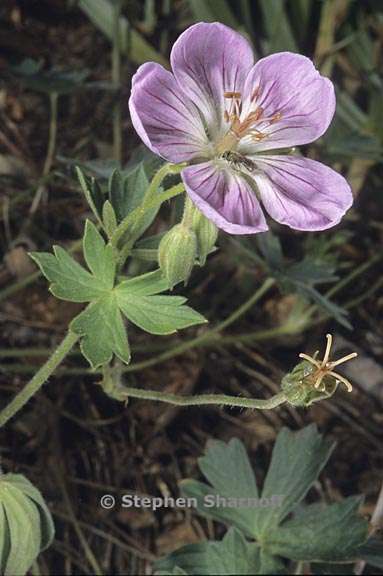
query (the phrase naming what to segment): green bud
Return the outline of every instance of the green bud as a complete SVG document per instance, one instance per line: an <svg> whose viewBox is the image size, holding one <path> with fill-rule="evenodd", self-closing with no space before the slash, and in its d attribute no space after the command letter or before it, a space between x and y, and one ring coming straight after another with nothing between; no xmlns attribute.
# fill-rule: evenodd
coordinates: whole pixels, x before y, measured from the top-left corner
<svg viewBox="0 0 383 576"><path fill-rule="evenodd" d="M26 574L41 551L51 544L54 536L54 527L50 513L40 493L22 474L4 474L0 472L0 574L7 576L18 574Z"/></svg>
<svg viewBox="0 0 383 576"><path fill-rule="evenodd" d="M181 223L176 225L170 230L165 235L161 240L158 251L159 265L165 277L168 281L170 290L178 283L183 281L186 285L194 265L197 253L197 238L195 232L185 224Z"/></svg>
<svg viewBox="0 0 383 576"><path fill-rule="evenodd" d="M307 407L316 402L321 400L330 398L335 392L338 386L338 381L331 375L325 375L321 382L320 389L315 387L317 368L309 362L305 360L296 365L293 370L284 376L281 383L282 389L286 396L287 400L292 406L299 407Z"/></svg>
<svg viewBox="0 0 383 576"><path fill-rule="evenodd" d="M193 213L192 226L197 238L197 250L199 262L202 267L205 263L208 255L214 247L218 234L218 230L214 223L207 218L196 208L195 208Z"/></svg>

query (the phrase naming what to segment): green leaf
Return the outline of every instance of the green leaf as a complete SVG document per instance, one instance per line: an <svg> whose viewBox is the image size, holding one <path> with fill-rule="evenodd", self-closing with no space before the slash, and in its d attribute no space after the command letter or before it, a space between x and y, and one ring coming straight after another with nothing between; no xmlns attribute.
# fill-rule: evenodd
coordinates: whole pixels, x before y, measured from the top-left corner
<svg viewBox="0 0 383 576"><path fill-rule="evenodd" d="M168 283L162 276L159 270L131 279L121 282L114 290L121 310L130 321L149 333L161 335L171 334L180 329L207 322L203 316L184 304L187 299L179 296L157 296L158 293L168 289Z"/></svg>
<svg viewBox="0 0 383 576"><path fill-rule="evenodd" d="M260 574L259 550L256 544L247 542L240 532L232 529L227 532L222 541L210 541L185 546L174 552L167 557L156 562L156 568L160 571L170 571L177 567L183 569L187 574L204 576L215 575L251 575Z"/></svg>
<svg viewBox="0 0 383 576"><path fill-rule="evenodd" d="M244 446L239 439L233 439L227 444L221 441L213 441L208 443L207 454L198 460L201 470L212 486L191 480L186 480L181 483L181 489L183 494L188 497L195 497L198 503L197 510L204 515L237 527L250 536L254 536L254 520L256 513L256 508L244 505L240 507L206 506L204 498L209 495L218 495L224 498L231 498L258 499L258 491L255 478Z"/></svg>
<svg viewBox="0 0 383 576"><path fill-rule="evenodd" d="M31 256L39 266L42 272L51 283L50 290L56 297L75 302L85 302L97 299L113 287L115 267L115 260L111 246L105 246L105 242L92 223L87 220L85 228L85 234L83 242L84 256L92 274L86 270L63 249L57 246L53 247L54 254L46 253L30 253Z"/></svg>
<svg viewBox="0 0 383 576"><path fill-rule="evenodd" d="M79 166L75 166L76 172L81 188L86 199L93 213L100 224L102 224L101 215L102 217L102 209L104 202L104 195L102 191L95 178L90 178L86 177L82 171Z"/></svg>
<svg viewBox="0 0 383 576"><path fill-rule="evenodd" d="M268 534L268 550L275 555L283 556L295 561L337 562L348 561L353 557L357 559L357 548L367 539L368 531L368 522L357 513L361 502L361 497L349 497L340 502L327 506L310 505L305 508L303 512Z"/></svg>
<svg viewBox="0 0 383 576"><path fill-rule="evenodd" d="M112 246L105 244L104 240L93 223L87 219L85 226L85 231L83 239L83 250L85 260L94 277L105 287L105 290L109 290L113 288L116 269L116 260L115 260Z"/></svg>
<svg viewBox="0 0 383 576"><path fill-rule="evenodd" d="M11 483L14 488L17 489L30 499L36 506L40 514L41 541L40 548L42 550L46 549L53 541L55 530L51 514L39 490L24 476L20 474L7 474L6 477L7 481Z"/></svg>
<svg viewBox="0 0 383 576"><path fill-rule="evenodd" d="M0 572L5 576L21 575L26 574L30 567L37 557L41 550L50 544L54 535L54 529L51 516L38 490L23 476L14 474L0 475Z"/></svg>
<svg viewBox="0 0 383 576"><path fill-rule="evenodd" d="M43 71L41 63L28 58L18 65L9 67L9 71L27 88L41 92L50 94L54 93L61 94L66 94L83 87L85 80L89 74L89 70L69 70L65 71L54 69Z"/></svg>
<svg viewBox="0 0 383 576"><path fill-rule="evenodd" d="M71 322L70 329L82 337L80 344L82 353L94 369L110 362L114 353L122 360L128 364L130 361L130 351L126 331L115 294L113 292L94 302L93 302Z"/></svg>
<svg viewBox="0 0 383 576"><path fill-rule="evenodd" d="M177 296L142 296L130 295L124 291L120 291L118 286L116 292L120 309L129 320L144 330L152 334L163 335L171 334L180 329L207 322L203 316L189 307L184 305L186 298Z"/></svg>
<svg viewBox="0 0 383 576"><path fill-rule="evenodd" d="M259 509L255 518L256 526L256 533L263 536L275 530L278 525L305 496L331 455L334 445L325 441L317 431L317 427L313 424L296 433L284 428L279 433L273 450L271 463L265 480L262 492L262 498L270 498L274 496L282 496L282 506L263 508Z"/></svg>
<svg viewBox="0 0 383 576"><path fill-rule="evenodd" d="M58 298L75 302L86 302L97 298L102 295L105 287L81 266L64 250L58 246L53 247L54 254L41 252L39 253L34 252L29 254L36 263L37 263L45 277L51 282L50 291Z"/></svg>
<svg viewBox="0 0 383 576"><path fill-rule="evenodd" d="M128 21L125 17L121 16L119 25L121 53L129 55L129 60L137 64L141 64L148 61L154 61L168 67L168 61L148 43L140 33L130 26ZM114 16L112 4L106 0L79 0L79 6L87 15L92 22L96 26L112 41L114 37Z"/></svg>
<svg viewBox="0 0 383 576"><path fill-rule="evenodd" d="M374 537L372 537L360 547L357 552L359 559L366 561L370 565L378 568L383 569L383 541Z"/></svg>
<svg viewBox="0 0 383 576"><path fill-rule="evenodd" d="M267 49L268 53L272 53L286 50L294 52L298 51L297 45L294 38L287 13L285 9L285 0L261 0L260 3L264 24L267 34Z"/></svg>
<svg viewBox="0 0 383 576"><path fill-rule="evenodd" d="M196 20L206 22L215 22L217 21L225 24L233 28L237 29L239 28L239 24L233 13L227 0L189 0L189 5Z"/></svg>
<svg viewBox="0 0 383 576"><path fill-rule="evenodd" d="M117 228L117 220L115 212L113 207L109 200L105 200L102 210L102 220L104 228L109 239L111 237Z"/></svg>

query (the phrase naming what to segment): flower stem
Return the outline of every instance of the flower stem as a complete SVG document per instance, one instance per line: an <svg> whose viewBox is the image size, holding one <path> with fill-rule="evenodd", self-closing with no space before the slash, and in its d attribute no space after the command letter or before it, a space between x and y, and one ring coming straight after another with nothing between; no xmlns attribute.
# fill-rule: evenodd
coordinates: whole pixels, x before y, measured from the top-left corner
<svg viewBox="0 0 383 576"><path fill-rule="evenodd" d="M153 197L145 204L143 204L137 208L128 216L126 220L129 218L129 222L127 224L127 230L131 225L139 226L141 220L147 212L166 201L184 192L184 187L183 183L179 183L164 192ZM119 258L119 266L122 268L127 258L131 252L133 242L130 241L126 243L120 251ZM112 238L112 243L115 247L114 238ZM117 228L116 232L118 232Z"/></svg>
<svg viewBox="0 0 383 576"><path fill-rule="evenodd" d="M111 242L113 246L117 247L118 243L128 230L131 225L139 218L140 220L147 211L171 197L181 193L184 189L182 184L182 191L180 188L176 193L172 193L168 198L167 194L177 188L174 186L161 195L156 195L156 194L161 183L168 174L177 174L183 169L184 165L175 165L167 163L160 168L154 176L145 193L142 204L130 213L119 225L112 237ZM180 184L176 186L181 186Z"/></svg>
<svg viewBox="0 0 383 576"><path fill-rule="evenodd" d="M167 393L159 391L148 390L124 386L123 390L128 398L137 398L168 403L179 406L191 406L214 405L237 407L265 410L266 409L272 409L286 402L286 396L282 391L268 399L258 399L238 397L222 394L208 394L185 396Z"/></svg>
<svg viewBox="0 0 383 576"><path fill-rule="evenodd" d="M6 424L39 390L62 361L72 348L80 336L69 331L61 343L51 356L35 375L16 396L0 413L0 428Z"/></svg>

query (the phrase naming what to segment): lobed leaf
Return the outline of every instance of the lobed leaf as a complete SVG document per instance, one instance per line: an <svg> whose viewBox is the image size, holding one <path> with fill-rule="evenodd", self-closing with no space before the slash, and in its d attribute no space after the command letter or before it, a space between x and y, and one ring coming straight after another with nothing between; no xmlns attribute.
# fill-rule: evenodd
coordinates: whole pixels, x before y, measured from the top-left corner
<svg viewBox="0 0 383 576"><path fill-rule="evenodd" d="M260 570L259 549L256 544L247 542L241 533L234 529L230 529L225 536L222 541L210 541L187 545L174 552L165 558L160 560L156 563L156 567L160 572L171 571L177 567L182 569L189 575L208 576L212 574L219 575L250 575L261 574Z"/></svg>
<svg viewBox="0 0 383 576"><path fill-rule="evenodd" d="M317 427L313 424L297 432L292 432L286 428L282 429L277 438L272 454L271 463L267 473L262 492L262 498L270 498L274 495L283 497L281 506L277 507L262 508L258 510L255 520L256 524L256 533L263 537L276 529L278 525L303 499L325 465L335 446L324 440L317 431Z"/></svg>

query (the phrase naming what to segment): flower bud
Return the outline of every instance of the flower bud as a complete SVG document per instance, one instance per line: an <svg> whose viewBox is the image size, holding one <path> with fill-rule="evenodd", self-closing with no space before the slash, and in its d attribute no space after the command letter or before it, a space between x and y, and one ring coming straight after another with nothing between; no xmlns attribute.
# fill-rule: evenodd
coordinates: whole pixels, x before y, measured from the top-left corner
<svg viewBox="0 0 383 576"><path fill-rule="evenodd" d="M173 289L174 285L182 281L186 284L190 276L197 254L197 238L195 232L190 228L182 223L175 226L165 234L160 243L158 252L159 264L163 274L169 283L169 288Z"/></svg>
<svg viewBox="0 0 383 576"><path fill-rule="evenodd" d="M196 208L195 208L193 213L192 226L197 238L197 250L199 263L202 267L205 264L207 256L212 250L217 239L218 234L218 230L214 223L207 218Z"/></svg>

